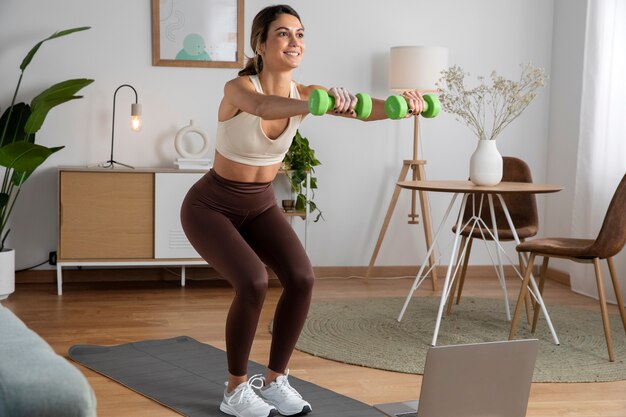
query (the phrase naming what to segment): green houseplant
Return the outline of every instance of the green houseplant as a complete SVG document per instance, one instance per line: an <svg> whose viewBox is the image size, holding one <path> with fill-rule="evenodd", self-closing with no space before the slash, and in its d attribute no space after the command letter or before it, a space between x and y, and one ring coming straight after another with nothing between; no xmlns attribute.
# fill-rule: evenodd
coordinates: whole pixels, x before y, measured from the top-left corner
<svg viewBox="0 0 626 417"><path fill-rule="evenodd" d="M286 170L292 191L296 194L295 210L304 210L307 204L309 205L309 213L312 214L317 211L317 215L314 220L315 223L321 218L323 218L322 213L314 202L314 190L317 189L317 178L313 176L315 166L321 165L320 161L316 159L314 150L310 148L308 139L302 136L299 131L296 131L293 141L284 159L283 165ZM310 196L307 200L306 191L306 180L308 172L310 175Z"/></svg>
<svg viewBox="0 0 626 417"><path fill-rule="evenodd" d="M49 156L63 148L63 146L54 147L50 148L35 144L35 135L40 129L47 115L52 108L71 100L83 98L74 94L94 81L90 79L71 79L53 85L34 97L30 103L16 102L24 72L43 43L50 40L68 35L72 33L86 30L90 27L79 27L57 32L39 42L27 53L20 66L20 75L10 104L0 118L0 166L5 167L0 192L0 252L8 251L5 247L5 242L10 231L7 227L15 202L19 195L22 186L32 174ZM2 279L0 275L0 298L2 295Z"/></svg>

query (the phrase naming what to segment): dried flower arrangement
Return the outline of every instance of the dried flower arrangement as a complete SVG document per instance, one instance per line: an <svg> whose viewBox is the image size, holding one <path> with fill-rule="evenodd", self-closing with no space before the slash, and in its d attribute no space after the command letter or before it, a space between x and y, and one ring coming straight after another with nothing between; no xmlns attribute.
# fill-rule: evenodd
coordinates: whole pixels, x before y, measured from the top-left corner
<svg viewBox="0 0 626 417"><path fill-rule="evenodd" d="M471 74L465 73L458 65L442 71L442 76L436 86L443 92L439 96L444 110L455 115L458 121L462 121L469 126L480 140L495 140L502 130L520 115L536 95L535 90L544 85L547 78L543 69L535 67L530 64L523 64L519 82L506 79L493 71L491 75L491 85L485 84L485 77L477 77L480 84L472 89L465 88L465 77Z"/></svg>

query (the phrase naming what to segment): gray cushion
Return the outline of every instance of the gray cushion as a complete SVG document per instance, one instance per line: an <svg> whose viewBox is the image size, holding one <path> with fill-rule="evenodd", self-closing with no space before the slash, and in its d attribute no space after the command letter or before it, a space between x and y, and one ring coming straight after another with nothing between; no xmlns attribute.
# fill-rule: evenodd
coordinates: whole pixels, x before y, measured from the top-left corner
<svg viewBox="0 0 626 417"><path fill-rule="evenodd" d="M62 357L56 354L53 350L41 337L31 330L16 316L9 310L0 304L0 417L45 417L49 416L80 417L96 417L96 400L93 391L85 378L79 370Z"/></svg>

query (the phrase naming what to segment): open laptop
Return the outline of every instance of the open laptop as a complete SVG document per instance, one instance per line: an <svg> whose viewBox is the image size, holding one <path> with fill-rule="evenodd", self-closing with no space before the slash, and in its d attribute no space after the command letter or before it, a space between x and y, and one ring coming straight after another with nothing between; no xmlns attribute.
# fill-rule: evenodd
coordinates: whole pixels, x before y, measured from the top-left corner
<svg viewBox="0 0 626 417"><path fill-rule="evenodd" d="M522 340L432 347L427 351L419 401L411 401L373 405L376 409L391 417L525 417L532 379L539 343L537 339Z"/></svg>

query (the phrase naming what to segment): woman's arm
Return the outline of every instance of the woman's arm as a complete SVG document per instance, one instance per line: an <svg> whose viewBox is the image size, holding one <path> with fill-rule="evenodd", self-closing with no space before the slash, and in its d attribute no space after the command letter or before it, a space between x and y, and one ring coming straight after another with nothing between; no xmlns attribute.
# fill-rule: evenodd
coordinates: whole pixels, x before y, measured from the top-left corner
<svg viewBox="0 0 626 417"><path fill-rule="evenodd" d="M258 116L265 120L283 119L298 115L304 115L309 113L306 101L272 95L266 95L256 92L247 77L239 77L226 83L224 90L224 96L220 105L219 116L219 120L223 121L232 118L241 111Z"/></svg>

